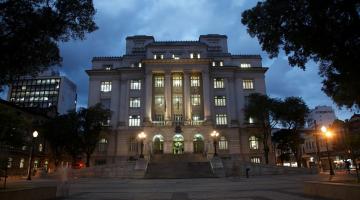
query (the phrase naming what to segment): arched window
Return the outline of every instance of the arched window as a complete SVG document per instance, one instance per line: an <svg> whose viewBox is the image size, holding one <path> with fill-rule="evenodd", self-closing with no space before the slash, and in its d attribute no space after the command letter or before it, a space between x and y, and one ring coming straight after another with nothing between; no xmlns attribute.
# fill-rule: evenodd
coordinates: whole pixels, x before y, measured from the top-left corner
<svg viewBox="0 0 360 200"><path fill-rule="evenodd" d="M249 139L249 145L250 149L254 150L259 149L259 140L258 138L254 136L250 136Z"/></svg>
<svg viewBox="0 0 360 200"><path fill-rule="evenodd" d="M221 136L219 142L219 150L228 150L228 142L224 136Z"/></svg>
<svg viewBox="0 0 360 200"><path fill-rule="evenodd" d="M106 153L107 148L108 140L104 138L101 138L98 143L98 152L104 153L105 151Z"/></svg>

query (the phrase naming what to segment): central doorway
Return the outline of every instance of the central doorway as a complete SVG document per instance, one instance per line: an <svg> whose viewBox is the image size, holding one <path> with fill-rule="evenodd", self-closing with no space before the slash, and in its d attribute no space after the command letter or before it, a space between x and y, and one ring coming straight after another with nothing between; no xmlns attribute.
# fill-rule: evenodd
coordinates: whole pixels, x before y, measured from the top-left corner
<svg viewBox="0 0 360 200"><path fill-rule="evenodd" d="M162 154L163 152L163 147L164 139L162 135L158 134L159 135L155 135L153 139L153 152L156 154Z"/></svg>
<svg viewBox="0 0 360 200"><path fill-rule="evenodd" d="M173 154L177 155L179 154L183 154L184 152L184 137L180 134L175 134L173 138Z"/></svg>
<svg viewBox="0 0 360 200"><path fill-rule="evenodd" d="M193 145L194 153L203 153L204 151L204 139L202 135L200 134L195 134L193 141Z"/></svg>

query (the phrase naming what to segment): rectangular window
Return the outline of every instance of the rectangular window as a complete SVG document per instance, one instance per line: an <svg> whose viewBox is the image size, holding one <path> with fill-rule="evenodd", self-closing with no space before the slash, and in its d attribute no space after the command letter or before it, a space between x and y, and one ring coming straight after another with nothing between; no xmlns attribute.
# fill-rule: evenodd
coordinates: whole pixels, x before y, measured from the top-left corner
<svg viewBox="0 0 360 200"><path fill-rule="evenodd" d="M213 61L212 64L213 67L219 66L223 66L223 61Z"/></svg>
<svg viewBox="0 0 360 200"><path fill-rule="evenodd" d="M20 159L19 168L24 168L25 160L26 159L22 158Z"/></svg>
<svg viewBox="0 0 360 200"><path fill-rule="evenodd" d="M221 136L219 142L218 141L219 145L219 150L228 150L228 142L224 136Z"/></svg>
<svg viewBox="0 0 360 200"><path fill-rule="evenodd" d="M178 95L174 96L173 97L173 106L174 110L180 110L181 107L182 109L182 103L183 101L182 96Z"/></svg>
<svg viewBox="0 0 360 200"><path fill-rule="evenodd" d="M101 84L101 92L111 92L112 86L112 82L110 81L102 81Z"/></svg>
<svg viewBox="0 0 360 200"><path fill-rule="evenodd" d="M141 80L131 80L130 83L130 89L133 90L141 90Z"/></svg>
<svg viewBox="0 0 360 200"><path fill-rule="evenodd" d="M131 97L129 102L130 104L130 108L140 108L140 103L141 105L140 101L140 98L138 97Z"/></svg>
<svg viewBox="0 0 360 200"><path fill-rule="evenodd" d="M191 104L194 106L199 106L201 103L201 99L199 94L193 94L195 95L191 95Z"/></svg>
<svg viewBox="0 0 360 200"><path fill-rule="evenodd" d="M164 55L162 54L154 54L154 57L152 58L157 59L164 59Z"/></svg>
<svg viewBox="0 0 360 200"><path fill-rule="evenodd" d="M251 68L251 64L247 63L241 63L240 66L242 68Z"/></svg>
<svg viewBox="0 0 360 200"><path fill-rule="evenodd" d="M180 58L180 56L175 54L172 54L172 59L179 60Z"/></svg>
<svg viewBox="0 0 360 200"><path fill-rule="evenodd" d="M225 114L216 114L216 125L227 125L227 115Z"/></svg>
<svg viewBox="0 0 360 200"><path fill-rule="evenodd" d="M222 78L214 78L214 88L224 88L224 79Z"/></svg>
<svg viewBox="0 0 360 200"><path fill-rule="evenodd" d="M173 87L182 87L182 76L178 75L174 75L173 78Z"/></svg>
<svg viewBox="0 0 360 200"><path fill-rule="evenodd" d="M155 121L164 121L164 115L159 114L155 114L154 118L155 116Z"/></svg>
<svg viewBox="0 0 360 200"><path fill-rule="evenodd" d="M138 115L130 115L129 118L129 126L140 126L140 116Z"/></svg>
<svg viewBox="0 0 360 200"><path fill-rule="evenodd" d="M226 106L226 96L215 96L214 99L215 102L215 106Z"/></svg>
<svg viewBox="0 0 360 200"><path fill-rule="evenodd" d="M175 122L177 123L182 122L183 118L181 114L174 114L174 122Z"/></svg>
<svg viewBox="0 0 360 200"><path fill-rule="evenodd" d="M160 87L164 87L164 76L155 76L154 79L154 87L158 87L156 88Z"/></svg>
<svg viewBox="0 0 360 200"><path fill-rule="evenodd" d="M250 159L252 163L261 163L261 161L260 157L253 157Z"/></svg>
<svg viewBox="0 0 360 200"><path fill-rule="evenodd" d="M165 100L163 95L155 95L154 98L155 98L155 102L154 102L156 106L164 106Z"/></svg>
<svg viewBox="0 0 360 200"><path fill-rule="evenodd" d="M249 80L243 80L243 89L254 89L254 85L253 80L247 79Z"/></svg>
<svg viewBox="0 0 360 200"><path fill-rule="evenodd" d="M198 76L192 76L190 77L191 81L191 87L200 87L200 77Z"/></svg>

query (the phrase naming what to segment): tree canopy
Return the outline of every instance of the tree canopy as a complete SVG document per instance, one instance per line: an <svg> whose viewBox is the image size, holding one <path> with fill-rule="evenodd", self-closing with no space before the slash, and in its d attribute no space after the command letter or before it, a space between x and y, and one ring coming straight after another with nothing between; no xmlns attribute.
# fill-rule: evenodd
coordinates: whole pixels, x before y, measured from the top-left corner
<svg viewBox="0 0 360 200"><path fill-rule="evenodd" d="M3 0L0 3L0 63L1 70L0 77L0 86L9 83L18 76L25 75L32 75L45 70L50 66L60 64L62 60L59 53L58 42L63 41L67 41L70 39L84 39L86 33L94 32L97 28L94 20L95 10L93 6L92 0L69 0L65 1L61 0Z"/></svg>
<svg viewBox="0 0 360 200"><path fill-rule="evenodd" d="M359 108L360 104L360 80L358 77L360 58L359 54L360 50L360 2L357 0L328 0L324 1L302 0L268 0L259 2L256 6L242 13L242 23L248 27L249 34L253 37L257 37L263 49L269 54L271 58L276 57L281 49L288 55L289 65L297 66L305 70L305 64L311 59L320 64L320 74L323 78L323 85L322 90L340 106L345 106L349 108L355 107Z"/></svg>

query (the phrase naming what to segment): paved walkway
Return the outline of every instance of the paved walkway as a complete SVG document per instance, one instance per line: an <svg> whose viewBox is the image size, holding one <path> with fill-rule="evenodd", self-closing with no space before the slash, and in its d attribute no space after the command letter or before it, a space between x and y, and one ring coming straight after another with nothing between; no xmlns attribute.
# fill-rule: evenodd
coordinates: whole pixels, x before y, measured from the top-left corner
<svg viewBox="0 0 360 200"><path fill-rule="evenodd" d="M118 179L100 178L78 179L71 180L69 184L69 196L65 199L80 200L102 199L109 200L140 200L144 199L155 200L203 200L207 199L212 200L233 200L237 199L242 200L299 200L320 199L303 195L303 183L310 180L325 181L329 181L329 175L325 174L319 175L284 175L244 178L215 178L193 179ZM15 181L10 181L9 186L12 187L20 186L25 187L31 187L55 185L59 182L49 179L35 179L32 181L21 180ZM335 182L348 179L354 180L354 176L342 175L338 174L331 180Z"/></svg>
<svg viewBox="0 0 360 200"><path fill-rule="evenodd" d="M300 176L289 176L277 176L257 177L248 179L242 178L205 179L168 179L146 180L127 180L105 179L79 179L72 183L70 187L70 195L68 199L80 200L97 199L115 199L120 200L124 199L137 200L143 199L160 200L203 200L207 199L232 200L238 199L242 200L279 200L283 199L290 200L297 200L316 199L303 195L303 181L317 179L320 177L312 175Z"/></svg>

